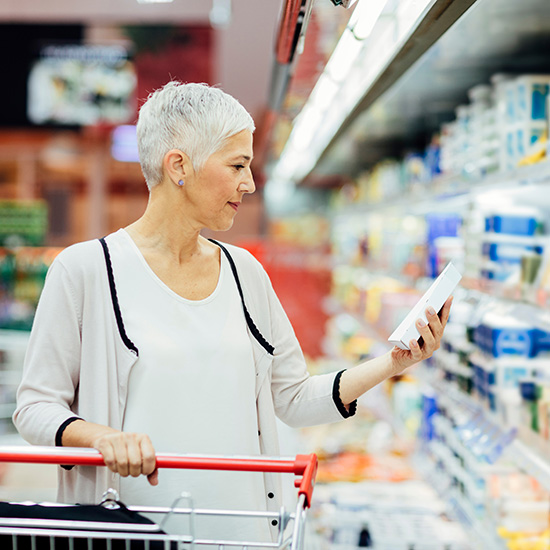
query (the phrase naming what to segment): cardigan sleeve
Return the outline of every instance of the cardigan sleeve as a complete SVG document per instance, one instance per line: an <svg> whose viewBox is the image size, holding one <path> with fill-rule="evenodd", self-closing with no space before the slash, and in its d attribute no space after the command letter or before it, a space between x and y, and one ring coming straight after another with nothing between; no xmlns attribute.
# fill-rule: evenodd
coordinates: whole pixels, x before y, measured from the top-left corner
<svg viewBox="0 0 550 550"><path fill-rule="evenodd" d="M265 286L268 298L272 333L272 344L275 348L272 366L271 387L276 414L284 422L293 427L301 427L336 422L354 415L356 408L356 402L351 404L348 411L341 402L339 392L339 378L342 373L331 373L311 376L308 372L306 362L293 328L272 286L267 273L262 269L265 279Z"/></svg>
<svg viewBox="0 0 550 550"><path fill-rule="evenodd" d="M33 444L44 445L54 445L57 432L60 426L76 414L70 409L74 404L79 378L81 339L80 334L81 308L77 299L74 284L66 268L58 256L50 267L35 315L24 363L22 379L17 392L17 405L13 417L13 422L24 439Z"/></svg>

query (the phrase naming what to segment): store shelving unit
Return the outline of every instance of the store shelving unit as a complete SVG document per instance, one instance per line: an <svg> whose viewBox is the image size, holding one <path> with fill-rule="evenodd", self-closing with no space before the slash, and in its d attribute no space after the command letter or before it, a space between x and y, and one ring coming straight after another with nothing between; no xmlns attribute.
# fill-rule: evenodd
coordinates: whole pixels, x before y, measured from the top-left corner
<svg viewBox="0 0 550 550"><path fill-rule="evenodd" d="M0 438L12 437L15 432L11 418L16 406L15 400L16 390L21 378L24 357L29 337L29 333L25 331L13 330L0 330L0 387L3 389L0 397Z"/></svg>
<svg viewBox="0 0 550 550"><path fill-rule="evenodd" d="M405 39L394 44L387 62L371 80L361 99L335 134L311 174L319 176L339 174L353 177L362 170L384 158L403 155L405 151L428 144L431 136L443 123L452 120L457 106L467 101L467 91L476 84L487 83L494 73L550 73L549 62L542 52L546 51L550 25L548 18L550 7L544 0L525 0L520 3L510 0L430 1Z"/></svg>

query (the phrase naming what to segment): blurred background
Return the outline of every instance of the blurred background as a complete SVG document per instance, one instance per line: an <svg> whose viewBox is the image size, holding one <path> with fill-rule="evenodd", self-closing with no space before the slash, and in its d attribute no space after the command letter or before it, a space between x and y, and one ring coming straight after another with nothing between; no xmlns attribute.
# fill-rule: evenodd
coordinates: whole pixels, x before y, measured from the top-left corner
<svg viewBox="0 0 550 550"><path fill-rule="evenodd" d="M462 274L443 347L427 362L369 392L359 402L357 417L337 425L300 430L280 426L284 454L317 451L321 462L309 529L312 549L550 549L550 172L548 130L550 115L550 3L546 0L253 0L158 1L2 0L0 12L0 444L22 444L11 421L27 340L47 269L60 249L78 241L101 237L134 221L144 210L148 196L137 158L134 128L139 107L149 93L172 79L216 85L239 99L256 122L253 171L258 191L246 197L232 230L212 237L247 248L263 263L292 322L313 374L339 370L389 350L388 336L450 260ZM55 468L5 465L1 469L0 499L55 500Z"/></svg>

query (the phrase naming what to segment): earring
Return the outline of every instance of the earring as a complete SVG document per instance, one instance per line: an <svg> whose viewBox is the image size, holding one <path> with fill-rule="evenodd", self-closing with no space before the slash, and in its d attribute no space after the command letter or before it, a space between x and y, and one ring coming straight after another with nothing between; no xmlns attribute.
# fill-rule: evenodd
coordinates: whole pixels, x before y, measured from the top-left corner
<svg viewBox="0 0 550 550"><path fill-rule="evenodd" d="M182 187L184 185L184 181L181 179L180 179L177 184L178 184L178 186Z"/></svg>

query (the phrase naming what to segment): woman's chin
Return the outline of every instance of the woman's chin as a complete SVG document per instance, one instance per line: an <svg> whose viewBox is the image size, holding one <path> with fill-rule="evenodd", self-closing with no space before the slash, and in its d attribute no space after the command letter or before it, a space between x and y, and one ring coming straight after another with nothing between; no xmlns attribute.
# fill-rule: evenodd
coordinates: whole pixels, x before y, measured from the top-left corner
<svg viewBox="0 0 550 550"><path fill-rule="evenodd" d="M233 225L233 220L230 221L225 223L217 223L213 224L209 227L207 228L212 231L216 231L220 232L227 231L231 229Z"/></svg>

